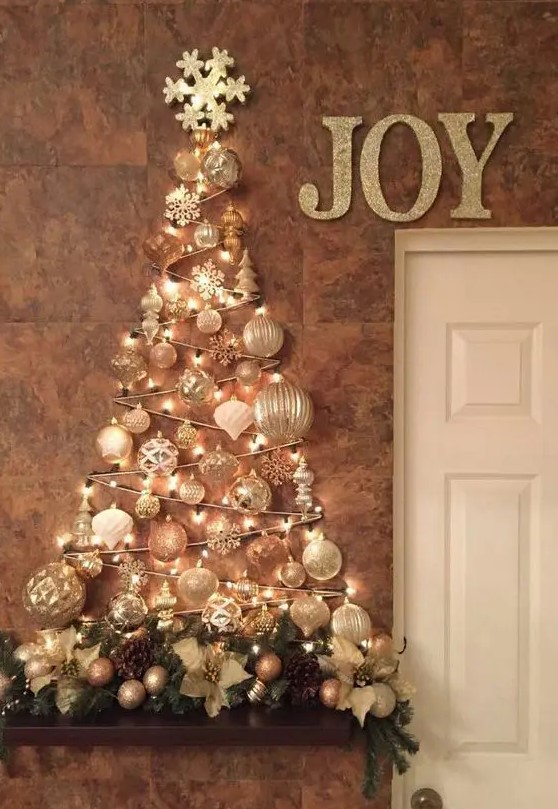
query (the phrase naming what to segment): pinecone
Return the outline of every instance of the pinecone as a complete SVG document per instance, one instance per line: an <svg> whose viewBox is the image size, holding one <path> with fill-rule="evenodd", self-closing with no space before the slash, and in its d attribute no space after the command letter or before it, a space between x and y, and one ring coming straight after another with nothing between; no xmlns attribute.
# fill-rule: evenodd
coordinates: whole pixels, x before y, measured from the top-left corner
<svg viewBox="0 0 558 809"><path fill-rule="evenodd" d="M123 642L121 646L113 653L112 658L117 674L124 679L141 679L146 670L153 664L153 650L149 638L144 636L130 638Z"/></svg>
<svg viewBox="0 0 558 809"><path fill-rule="evenodd" d="M292 703L296 705L301 705L316 700L322 680L322 676L318 660L316 655L302 652L296 652L286 664L284 677L288 680L289 684L288 690Z"/></svg>

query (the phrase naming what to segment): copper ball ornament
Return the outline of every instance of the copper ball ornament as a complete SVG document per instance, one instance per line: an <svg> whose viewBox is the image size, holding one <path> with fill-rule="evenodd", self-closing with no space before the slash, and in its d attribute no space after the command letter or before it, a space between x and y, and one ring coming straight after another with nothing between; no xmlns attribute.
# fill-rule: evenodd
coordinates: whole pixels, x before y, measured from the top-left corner
<svg viewBox="0 0 558 809"><path fill-rule="evenodd" d="M294 560L290 560L280 568L279 575L281 581L287 588L298 588L302 586L306 579L306 571L301 563Z"/></svg>
<svg viewBox="0 0 558 809"><path fill-rule="evenodd" d="M197 566L189 569L182 572L178 580L177 585L178 592L181 597L195 606L200 607L205 605L210 597L218 590L219 584L218 578L214 572L201 566Z"/></svg>
<svg viewBox="0 0 558 809"><path fill-rule="evenodd" d="M174 365L177 359L177 352L173 345L167 341L161 341L152 346L150 350L150 362L156 367L160 369L169 369Z"/></svg>
<svg viewBox="0 0 558 809"><path fill-rule="evenodd" d="M152 556L157 560L161 562L169 562L179 557L185 550L188 540L187 533L181 524L168 516L165 520L152 523L148 541L149 550Z"/></svg>
<svg viewBox="0 0 558 809"><path fill-rule="evenodd" d="M91 662L87 669L87 681L92 686L101 688L109 684L112 680L115 674L115 668L113 662L108 658L102 656Z"/></svg>
<svg viewBox="0 0 558 809"><path fill-rule="evenodd" d="M67 626L71 621L79 616L84 606L86 595L85 585L72 567L64 562L53 562L37 570L28 580L23 591L23 605L40 627L47 629Z"/></svg>
<svg viewBox="0 0 558 809"><path fill-rule="evenodd" d="M132 710L141 706L146 698L146 690L142 682L130 679L122 683L117 692L117 699L120 706L127 710Z"/></svg>
<svg viewBox="0 0 558 809"><path fill-rule="evenodd" d="M116 423L111 423L101 429L97 435L95 445L98 455L105 461L112 464L119 463L127 459L133 450L133 440L129 431L124 427Z"/></svg>
<svg viewBox="0 0 558 809"><path fill-rule="evenodd" d="M320 686L319 695L320 702L326 707L332 709L336 708L338 703L341 689L341 682L333 677L324 681Z"/></svg>
<svg viewBox="0 0 558 809"><path fill-rule="evenodd" d="M138 404L137 406L131 409L127 410L122 419L123 424L132 434L140 434L145 432L149 427L151 422L150 415L143 408L141 404Z"/></svg>
<svg viewBox="0 0 558 809"><path fill-rule="evenodd" d="M262 682L267 683L274 681L279 677L282 671L282 662L277 654L269 652L260 656L256 662L255 667L255 671L256 675Z"/></svg>
<svg viewBox="0 0 558 809"><path fill-rule="evenodd" d="M169 679L169 672L162 665L154 665L147 669L143 677L143 684L148 695L152 696L156 696L160 695L166 686Z"/></svg>

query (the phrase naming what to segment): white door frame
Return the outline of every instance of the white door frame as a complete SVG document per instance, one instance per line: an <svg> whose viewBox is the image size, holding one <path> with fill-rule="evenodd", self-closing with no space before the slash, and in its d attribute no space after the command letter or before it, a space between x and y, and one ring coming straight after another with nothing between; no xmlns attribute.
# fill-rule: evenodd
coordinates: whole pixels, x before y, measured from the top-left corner
<svg viewBox="0 0 558 809"><path fill-rule="evenodd" d="M484 228L426 229L400 230L395 232L395 308L394 331L394 436L393 521L394 540L393 553L393 611L394 617L393 632L397 643L401 643L405 633L404 598L404 539L405 535L404 514L404 462L405 456L404 435L405 361L405 292L407 268L407 254L414 253L497 252L541 252L558 250L558 228ZM393 781L392 798L392 809L409 809L404 803L403 779L396 776Z"/></svg>

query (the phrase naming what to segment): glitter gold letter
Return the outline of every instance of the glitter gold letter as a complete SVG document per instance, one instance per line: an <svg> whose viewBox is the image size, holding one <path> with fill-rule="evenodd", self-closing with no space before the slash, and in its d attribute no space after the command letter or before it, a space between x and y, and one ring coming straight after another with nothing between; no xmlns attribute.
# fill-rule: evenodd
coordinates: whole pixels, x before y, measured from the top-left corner
<svg viewBox="0 0 558 809"><path fill-rule="evenodd" d="M392 221L406 222L418 219L430 209L436 197L440 184L442 169L441 152L434 132L424 121L412 115L399 114L385 117L372 127L364 143L361 156L361 180L365 197L370 208L381 218ZM397 212L389 208L382 191L379 174L379 159L383 139L388 130L396 124L405 124L413 130L420 147L422 163L422 178L421 187L416 202L408 212Z"/></svg>
<svg viewBox="0 0 558 809"><path fill-rule="evenodd" d="M352 192L352 131L362 123L362 117L322 117L322 125L330 130L332 135L333 164L332 183L332 208L328 211L318 211L319 199L319 192L315 184L307 183L299 189L299 204L302 211L308 216L314 219L337 219L346 214L350 207Z"/></svg>
<svg viewBox="0 0 558 809"><path fill-rule="evenodd" d="M491 211L482 205L482 182L484 168L504 130L513 119L513 113L487 113L486 121L493 124L493 131L489 141L480 158L477 157L467 134L467 125L475 120L475 113L443 113L438 115L438 120L444 124L460 167L462 174L462 192L460 205L451 211L451 218L491 218Z"/></svg>

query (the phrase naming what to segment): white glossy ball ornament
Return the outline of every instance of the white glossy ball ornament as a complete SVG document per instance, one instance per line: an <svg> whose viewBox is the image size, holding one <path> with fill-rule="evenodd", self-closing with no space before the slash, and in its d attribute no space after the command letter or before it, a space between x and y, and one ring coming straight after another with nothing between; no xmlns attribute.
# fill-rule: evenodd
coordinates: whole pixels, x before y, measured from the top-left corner
<svg viewBox="0 0 558 809"><path fill-rule="evenodd" d="M192 181L196 180L200 172L201 162L194 153L186 149L177 152L173 162L176 173L181 180Z"/></svg>
<svg viewBox="0 0 558 809"><path fill-rule="evenodd" d="M335 609L332 616L331 627L333 634L346 639L357 645L368 639L370 635L372 628L371 620L367 612L359 605L350 603L346 603Z"/></svg>
<svg viewBox="0 0 558 809"><path fill-rule="evenodd" d="M214 412L214 417L215 423L229 435L235 441L245 429L246 430L253 420L253 410L251 406L246 403L232 397L231 399L218 405Z"/></svg>
<svg viewBox="0 0 558 809"><path fill-rule="evenodd" d="M194 231L194 241L197 247L201 249L213 248L219 243L219 229L210 223L204 222L197 225Z"/></svg>
<svg viewBox="0 0 558 809"><path fill-rule="evenodd" d="M105 461L112 464L119 463L127 459L133 450L133 439L128 430L114 420L111 424L104 427L99 431L96 440L96 449L101 458Z"/></svg>
<svg viewBox="0 0 558 809"><path fill-rule="evenodd" d="M100 512L93 517L92 522L92 529L94 534L111 550L133 530L133 520L131 516L121 509L111 507Z"/></svg>
<svg viewBox="0 0 558 809"><path fill-rule="evenodd" d="M209 308L207 308L198 313L196 320L196 325L199 331L205 334L214 334L218 332L222 325L222 317L219 311Z"/></svg>
<svg viewBox="0 0 558 809"><path fill-rule="evenodd" d="M202 482L196 479L192 473L189 479L182 483L179 489L179 496L182 501L190 505L197 505L203 501L205 494L205 488Z"/></svg>
<svg viewBox="0 0 558 809"><path fill-rule="evenodd" d="M251 320L246 323L243 332L243 340L247 353L255 356L265 358L274 356L281 349L284 339L284 333L281 325L267 315L261 314L254 316Z"/></svg>
<svg viewBox="0 0 558 809"><path fill-rule="evenodd" d="M152 346L150 353L150 362L156 367L162 369L169 369L174 365L177 359L177 352L173 345L169 342L165 341L161 341Z"/></svg>
<svg viewBox="0 0 558 809"><path fill-rule="evenodd" d="M200 607L206 604L208 600L217 590L219 586L219 581L215 573L212 571L200 566L185 570L180 576L177 583L178 592L181 597L196 607Z"/></svg>
<svg viewBox="0 0 558 809"><path fill-rule="evenodd" d="M377 718L386 718L392 714L396 706L397 699L393 690L386 683L374 683L374 692L376 696L376 700L370 709L370 713Z"/></svg>

